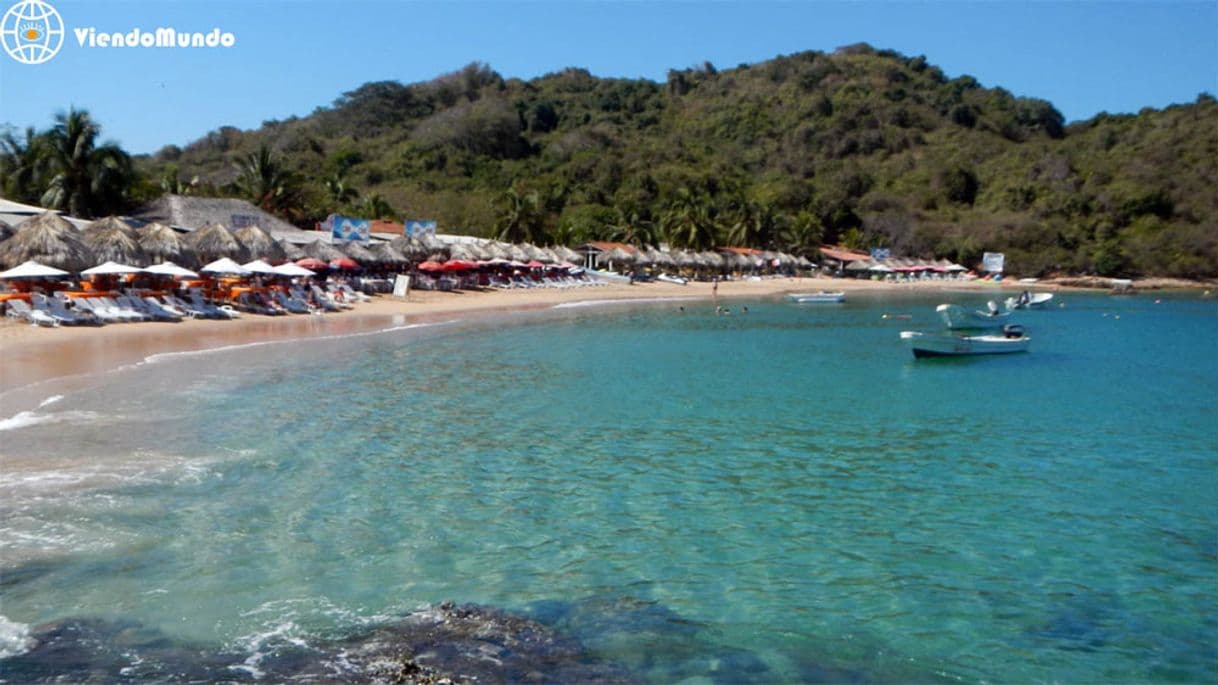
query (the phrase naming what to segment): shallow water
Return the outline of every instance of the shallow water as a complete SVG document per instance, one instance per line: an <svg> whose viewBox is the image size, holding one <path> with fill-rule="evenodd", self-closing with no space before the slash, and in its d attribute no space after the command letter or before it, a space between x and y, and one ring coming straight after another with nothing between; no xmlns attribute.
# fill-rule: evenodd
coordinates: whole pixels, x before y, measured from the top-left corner
<svg viewBox="0 0 1218 685"><path fill-rule="evenodd" d="M1031 354L964 360L914 360L898 339L900 329L937 330L931 298L860 293L843 306L749 302L750 313L716 318L706 302L605 305L359 337L174 356L122 372L18 417L0 417L3 480L0 484L0 649L21 650L18 627L71 617L132 620L182 643L208 645L255 660L278 644L311 644L441 601L476 602L534 616L653 683L705 676L720 682L926 681L981 682L1213 682L1218 666L1218 303L1193 296L1120 298L1059 294L1063 307L1017 314L1033 339Z"/></svg>

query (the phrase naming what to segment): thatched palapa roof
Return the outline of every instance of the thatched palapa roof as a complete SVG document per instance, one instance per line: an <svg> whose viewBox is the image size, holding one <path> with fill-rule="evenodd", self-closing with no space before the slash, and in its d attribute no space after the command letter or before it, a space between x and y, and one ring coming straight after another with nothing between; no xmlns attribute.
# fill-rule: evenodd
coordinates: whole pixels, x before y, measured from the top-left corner
<svg viewBox="0 0 1218 685"><path fill-rule="evenodd" d="M184 236L165 225L154 222L136 230L137 239L149 262L153 264L168 261L187 267L196 266L200 263L193 249L186 242Z"/></svg>
<svg viewBox="0 0 1218 685"><path fill-rule="evenodd" d="M140 266L150 265L146 254L139 244L138 237L134 230L115 219L106 223L107 219L95 222L83 232L83 241L93 254L95 262L99 264L107 261Z"/></svg>
<svg viewBox="0 0 1218 685"><path fill-rule="evenodd" d="M192 231L209 224L241 227L256 225L275 238L301 244L316 239L318 234L313 231L304 231L244 200L225 198L206 198L167 194L138 210L132 216L141 220L158 222Z"/></svg>
<svg viewBox="0 0 1218 685"><path fill-rule="evenodd" d="M358 242L352 241L340 246L340 250L347 256L359 263L375 263L376 257L367 247Z"/></svg>
<svg viewBox="0 0 1218 685"><path fill-rule="evenodd" d="M244 248L248 257L252 259L261 259L269 263L277 263L285 261L287 257L283 247L268 233L256 225L252 225L233 230L233 235Z"/></svg>
<svg viewBox="0 0 1218 685"><path fill-rule="evenodd" d="M245 249L227 228L220 224L207 224L187 236L187 242L194 250L200 263L208 263L223 258L229 258L239 262L247 261Z"/></svg>
<svg viewBox="0 0 1218 685"><path fill-rule="evenodd" d="M294 262L307 256L301 246L297 244L281 240L277 242L279 246L284 252L284 258L285 260Z"/></svg>
<svg viewBox="0 0 1218 685"><path fill-rule="evenodd" d="M323 242L320 240L315 240L305 245L302 249L306 255L327 263L334 260L343 258L347 256L331 244Z"/></svg>
<svg viewBox="0 0 1218 685"><path fill-rule="evenodd" d="M95 265L94 257L82 240L79 231L56 213L48 211L28 219L17 226L17 233L0 245L0 264L9 269L29 260L71 272L76 272Z"/></svg>

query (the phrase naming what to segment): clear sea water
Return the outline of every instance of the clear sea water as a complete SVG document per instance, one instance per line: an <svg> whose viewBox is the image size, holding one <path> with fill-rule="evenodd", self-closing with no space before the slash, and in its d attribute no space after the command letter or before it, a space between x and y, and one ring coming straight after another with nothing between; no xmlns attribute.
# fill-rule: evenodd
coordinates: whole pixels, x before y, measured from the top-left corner
<svg viewBox="0 0 1218 685"><path fill-rule="evenodd" d="M571 307L369 335L167 357L100 377L90 386L0 423L0 615L0 651L19 652L26 627L73 616L135 621L175 640L257 656L281 643L303 644L447 600L484 604L548 621L574 607L633 607L631 612L565 625L598 656L621 662L650 682L1218 682L1218 301L1193 294L1123 298L1066 293L1049 310L1017 313L1033 339L1030 354L957 360L915 360L897 337L901 329L936 330L933 307L940 301L983 304L979 295L852 295L845 305L790 305L778 300L731 303L732 317L715 317L708 301Z"/></svg>

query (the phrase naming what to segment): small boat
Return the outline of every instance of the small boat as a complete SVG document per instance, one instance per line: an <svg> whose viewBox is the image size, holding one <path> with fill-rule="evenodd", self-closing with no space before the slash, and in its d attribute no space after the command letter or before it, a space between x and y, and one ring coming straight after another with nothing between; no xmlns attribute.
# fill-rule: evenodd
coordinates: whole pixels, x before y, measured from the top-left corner
<svg viewBox="0 0 1218 685"><path fill-rule="evenodd" d="M937 307L936 311L949 329L985 329L1000 328L1010 321L1011 312L1000 312L997 303L991 300L988 304L988 311L970 310L958 305L950 304L942 304Z"/></svg>
<svg viewBox="0 0 1218 685"><path fill-rule="evenodd" d="M1021 326L1015 325L1004 326L1002 334L990 334L974 336L960 336L945 334L932 334L905 330L900 333L901 339L909 345L915 358L942 356L969 356L1028 352L1031 339L1025 335Z"/></svg>
<svg viewBox="0 0 1218 685"><path fill-rule="evenodd" d="M798 303L837 303L844 302L845 298L845 293L841 291L833 292L819 291L812 293L793 293L785 295L787 300Z"/></svg>
<svg viewBox="0 0 1218 685"><path fill-rule="evenodd" d="M1032 308L1041 308L1055 296L1051 293L1032 293L1028 291L1024 291L1020 296L1007 298L1004 303L1007 310L1025 309Z"/></svg>

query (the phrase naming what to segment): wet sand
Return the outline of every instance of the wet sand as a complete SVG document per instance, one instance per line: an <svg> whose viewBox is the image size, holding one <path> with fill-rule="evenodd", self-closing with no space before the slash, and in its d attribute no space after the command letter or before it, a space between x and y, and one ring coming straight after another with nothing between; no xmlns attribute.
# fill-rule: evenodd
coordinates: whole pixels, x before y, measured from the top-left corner
<svg viewBox="0 0 1218 685"><path fill-rule="evenodd" d="M29 408L21 390L53 380L69 382L75 378L136 363L152 355L272 341L355 334L413 323L507 311L545 309L561 303L606 300L683 298L712 299L712 284L650 283L579 288L468 292L413 291L407 301L389 296L374 297L372 302L359 304L353 310L323 315L291 315L276 317L249 315L233 321L189 320L178 323L144 323L75 327L41 328L8 320L0 321L0 413L7 415ZM895 291L950 289L976 289L1006 296L1013 289L982 282L942 281L896 284L848 279L808 278L784 278L719 283L719 298L748 298L814 290Z"/></svg>

